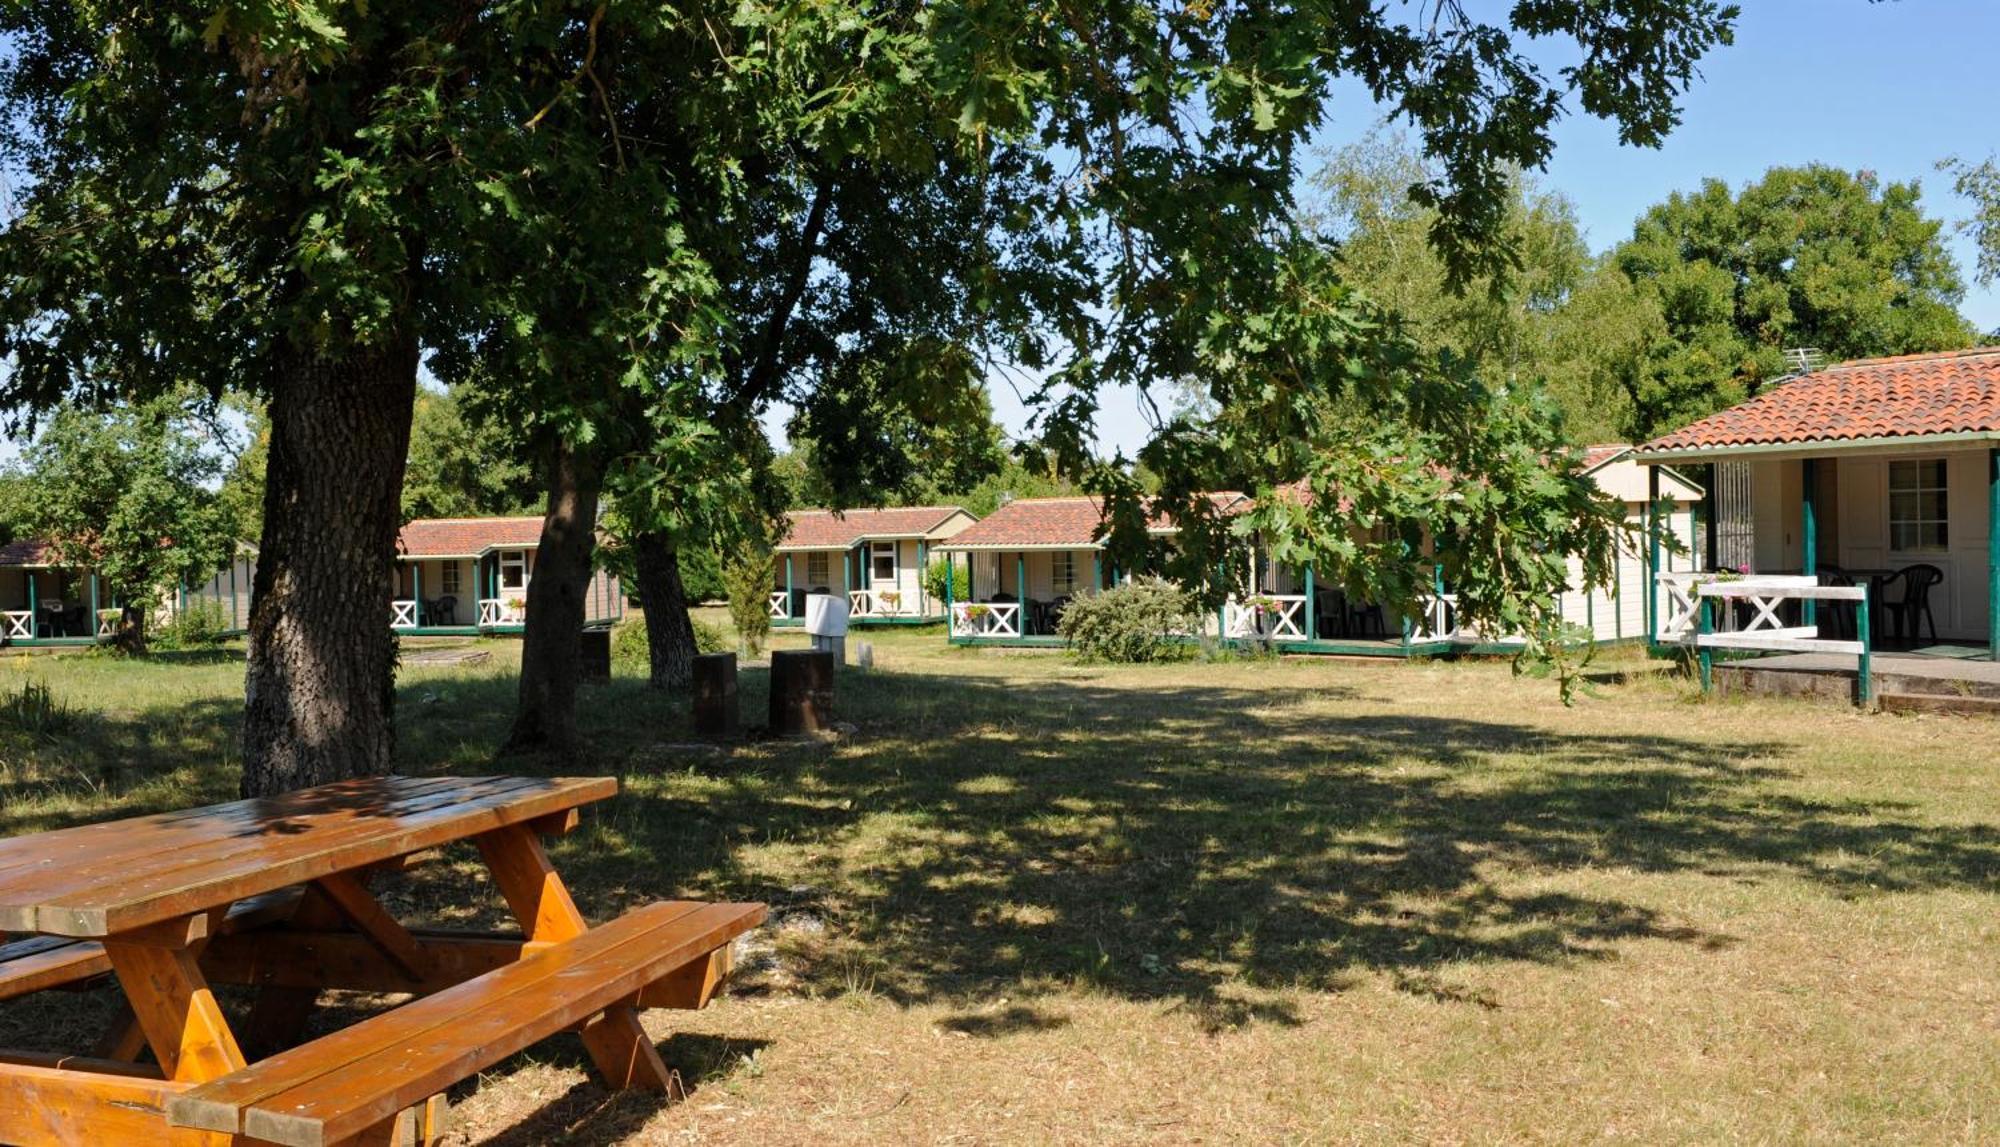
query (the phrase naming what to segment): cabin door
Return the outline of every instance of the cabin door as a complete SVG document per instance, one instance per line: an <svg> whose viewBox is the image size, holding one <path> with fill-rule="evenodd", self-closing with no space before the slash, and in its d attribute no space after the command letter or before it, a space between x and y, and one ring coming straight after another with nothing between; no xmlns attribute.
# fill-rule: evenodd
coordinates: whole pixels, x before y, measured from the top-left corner
<svg viewBox="0 0 2000 1147"><path fill-rule="evenodd" d="M501 598L525 597L532 576L525 550L504 550L498 556L499 585Z"/></svg>

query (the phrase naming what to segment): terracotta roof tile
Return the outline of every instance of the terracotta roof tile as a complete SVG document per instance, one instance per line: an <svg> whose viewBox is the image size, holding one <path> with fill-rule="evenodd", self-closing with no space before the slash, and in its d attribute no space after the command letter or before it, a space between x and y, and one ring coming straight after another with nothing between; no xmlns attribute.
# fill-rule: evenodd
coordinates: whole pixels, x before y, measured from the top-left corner
<svg viewBox="0 0 2000 1147"><path fill-rule="evenodd" d="M402 528L396 541L399 554L414 557L444 557L473 556L495 547L538 547L544 520L541 516L415 519Z"/></svg>
<svg viewBox="0 0 2000 1147"><path fill-rule="evenodd" d="M1096 532L1103 519L1100 500L1093 496L1018 499L1002 506L982 520L951 538L940 548L1039 547L1097 548ZM1219 511L1228 513L1244 500L1244 495L1228 490L1207 495ZM1159 532L1173 529L1172 524L1164 516L1154 515L1148 527Z"/></svg>
<svg viewBox="0 0 2000 1147"><path fill-rule="evenodd" d="M1860 360L1838 364L1778 383L1749 400L1644 444L1645 453L1755 445L1774 445L1974 432L2000 432L2000 346L1968 350Z"/></svg>
<svg viewBox="0 0 2000 1147"><path fill-rule="evenodd" d="M777 548L781 550L802 549L850 548L865 539L927 537L956 514L967 513L961 507L945 505L833 511L818 509L788 512L788 532Z"/></svg>

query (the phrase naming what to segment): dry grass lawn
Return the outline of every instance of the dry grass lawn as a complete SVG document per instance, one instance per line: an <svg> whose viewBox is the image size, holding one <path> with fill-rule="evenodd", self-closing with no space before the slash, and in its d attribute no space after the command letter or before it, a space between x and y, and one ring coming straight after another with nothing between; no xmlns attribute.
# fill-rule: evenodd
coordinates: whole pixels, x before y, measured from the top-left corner
<svg viewBox="0 0 2000 1147"><path fill-rule="evenodd" d="M684 1103L603 1093L568 1036L507 1063L455 1095L458 1139L470 1143L1100 1143L1993 1141L2000 1126L2000 726L1965 719L1876 717L1788 702L1703 702L1638 659L1608 663L1598 693L1565 710L1548 682L1514 678L1504 664L1380 664L1300 660L1119 668L1077 665L1057 656L947 650L937 635L881 639L876 672L842 676L840 711L859 731L833 744L750 743L718 756L687 749L684 706L624 679L586 691L592 759L554 763L494 758L511 700L510 644L485 668L405 671L399 749L405 771L610 771L626 783L556 854L589 913L668 896L764 899L773 912L737 994L700 1013L652 1013L647 1021L690 1086ZM46 736L0 731L0 835L231 796L240 663L37 658L0 660L0 687L38 676L81 711L70 730ZM391 903L415 919L497 920L471 857L455 854L390 891ZM0 1006L0 1044L86 1044L109 1000L104 992ZM745 715L757 719L764 681L745 676ZM335 999L334 1023L372 1001Z"/></svg>

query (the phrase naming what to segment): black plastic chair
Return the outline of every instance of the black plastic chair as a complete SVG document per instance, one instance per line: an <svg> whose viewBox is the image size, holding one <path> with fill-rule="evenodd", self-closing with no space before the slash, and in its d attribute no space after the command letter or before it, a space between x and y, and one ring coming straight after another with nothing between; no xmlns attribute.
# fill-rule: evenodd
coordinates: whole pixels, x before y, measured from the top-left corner
<svg viewBox="0 0 2000 1147"><path fill-rule="evenodd" d="M1856 610L1857 603L1849 601L1823 600L1816 603L1818 633L1821 637L1837 640L1853 640L1857 633ZM1824 566L1817 570L1818 585L1833 587L1854 587L1854 578L1838 567Z"/></svg>
<svg viewBox="0 0 2000 1147"><path fill-rule="evenodd" d="M429 604L428 625L456 625L456 595L442 595Z"/></svg>
<svg viewBox="0 0 2000 1147"><path fill-rule="evenodd" d="M1380 603L1361 603L1353 606L1349 612L1350 623L1348 630L1349 636L1360 637L1387 637L1387 630L1385 617Z"/></svg>
<svg viewBox="0 0 2000 1147"><path fill-rule="evenodd" d="M1884 608L1889 612L1896 639L1902 641L1907 623L1910 640L1915 641L1921 636L1919 619L1928 626L1932 643L1938 642L1934 618L1929 603L1929 591L1944 580L1943 570L1933 565L1919 564L1903 568L1884 582ZM1902 594L1896 600L1889 600L1891 589L1901 583Z"/></svg>

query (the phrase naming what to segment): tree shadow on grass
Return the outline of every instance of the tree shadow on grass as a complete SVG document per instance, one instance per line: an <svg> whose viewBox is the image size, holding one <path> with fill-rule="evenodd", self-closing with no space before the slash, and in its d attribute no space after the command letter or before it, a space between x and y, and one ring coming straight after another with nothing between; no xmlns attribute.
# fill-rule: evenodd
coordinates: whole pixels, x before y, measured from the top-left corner
<svg viewBox="0 0 2000 1147"><path fill-rule="evenodd" d="M1556 733L1513 721L1367 712L1265 690L1215 686L1109 687L1090 682L936 678L879 672L843 678L842 712L864 730L853 743L738 756L655 775L634 772L598 836L562 859L575 884L621 900L661 893L769 900L780 935L788 918L824 925L792 954L809 989L833 994L862 987L904 1002L956 1002L1077 981L1133 999L1187 999L1225 1023L1284 1019L1282 1004L1258 1016L1242 989L1339 990L1367 972L1433 998L1454 998L1438 969L1466 961L1586 962L1612 958L1625 941L1660 940L1714 949L1734 942L1628 898L1521 889L1514 877L1584 868L1802 878L1851 895L1937 888L1995 889L2000 837L1991 826L1934 826L1909 804L1815 799L1797 792L1787 771L1749 762L1782 757L1786 744L1698 735Z"/></svg>
<svg viewBox="0 0 2000 1147"><path fill-rule="evenodd" d="M1803 879L1854 897L1899 890L2000 888L2000 835L1989 825L1938 825L1909 803L1815 799L1773 765L1791 749L1781 741L1638 733L1560 733L1503 717L1409 714L1278 671L1256 689L1107 670L1036 678L879 671L842 675L838 708L862 733L836 744L749 743L719 757L688 753L687 703L626 679L582 690L585 755L559 759L496 756L515 697L511 671L406 674L398 704L398 769L413 773L613 773L626 783L555 855L585 911L600 919L639 901L679 896L765 900L796 987L829 994L861 990L978 1013L983 1001L1077 983L1130 999L1176 1001L1213 1026L1295 1019L1275 991L1337 991L1371 975L1430 998L1491 1005L1452 983L1449 967L1466 962L1580 963L1614 958L1621 946L1643 939L1718 949L1735 938L1689 926L1645 902L1521 879L1583 869ZM145 761L123 807L8 816L6 833L142 810L146 801L225 799L234 776L197 763L160 731L217 723L234 739L234 707L205 701L183 713L110 720L84 756L132 752ZM471 864L416 874L430 906L492 901ZM745 716L755 722L768 682L752 668L740 688ZM169 786L173 769L191 769L196 785Z"/></svg>

